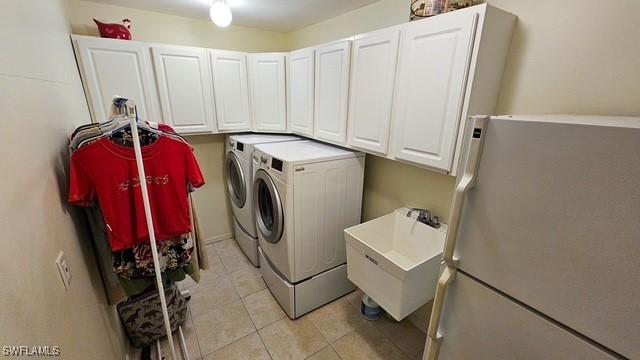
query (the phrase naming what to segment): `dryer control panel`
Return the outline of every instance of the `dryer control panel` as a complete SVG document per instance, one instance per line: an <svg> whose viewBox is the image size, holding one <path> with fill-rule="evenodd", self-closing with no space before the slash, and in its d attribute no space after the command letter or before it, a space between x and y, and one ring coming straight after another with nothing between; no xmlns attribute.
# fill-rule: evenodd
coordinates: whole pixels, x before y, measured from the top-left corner
<svg viewBox="0 0 640 360"><path fill-rule="evenodd" d="M272 158L271 161L271 168L278 171L282 172L283 168L283 164L282 160L276 158Z"/></svg>
<svg viewBox="0 0 640 360"><path fill-rule="evenodd" d="M278 158L272 156L261 151L256 149L253 153L253 157L254 169L262 169L266 170L274 177L286 182L287 177L289 169L289 164Z"/></svg>

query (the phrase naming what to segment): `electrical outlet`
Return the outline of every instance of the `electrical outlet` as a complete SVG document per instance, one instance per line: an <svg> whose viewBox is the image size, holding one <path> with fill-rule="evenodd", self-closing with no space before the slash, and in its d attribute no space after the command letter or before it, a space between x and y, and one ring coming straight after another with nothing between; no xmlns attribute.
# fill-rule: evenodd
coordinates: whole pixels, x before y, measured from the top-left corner
<svg viewBox="0 0 640 360"><path fill-rule="evenodd" d="M66 291L69 289L72 277L70 269L66 258L63 251L60 251L56 260L56 264L64 286Z"/></svg>

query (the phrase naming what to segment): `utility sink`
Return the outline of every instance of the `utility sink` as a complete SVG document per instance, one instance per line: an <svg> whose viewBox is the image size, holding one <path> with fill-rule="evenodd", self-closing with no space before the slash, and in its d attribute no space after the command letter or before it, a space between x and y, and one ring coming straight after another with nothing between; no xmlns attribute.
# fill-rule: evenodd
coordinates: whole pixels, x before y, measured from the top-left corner
<svg viewBox="0 0 640 360"><path fill-rule="evenodd" d="M414 211L410 217L406 216L410 209L400 208L389 214L344 230L346 243L348 278L365 293L381 306L389 314L399 321L434 298L440 267L441 258L448 225L443 224L437 229L417 221L418 212Z"/></svg>

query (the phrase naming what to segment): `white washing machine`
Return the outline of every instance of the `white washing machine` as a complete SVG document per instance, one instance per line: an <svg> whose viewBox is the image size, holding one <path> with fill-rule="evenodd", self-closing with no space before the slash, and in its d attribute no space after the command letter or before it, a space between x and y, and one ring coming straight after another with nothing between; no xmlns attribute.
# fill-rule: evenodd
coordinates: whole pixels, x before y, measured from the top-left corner
<svg viewBox="0 0 640 360"><path fill-rule="evenodd" d="M363 153L351 151L311 141L291 142L256 145L253 153L254 165L253 201L259 241L259 250L262 275L269 288L289 317L296 318L353 290L355 286L347 279L346 250L343 230L360 222L365 158Z"/></svg>
<svg viewBox="0 0 640 360"><path fill-rule="evenodd" d="M252 207L252 190L253 178L252 155L255 144L303 140L301 138L291 135L257 134L228 135L226 145L227 152L225 167L225 176L233 214L235 239L248 258L255 266L259 266L257 247L257 237L254 214Z"/></svg>

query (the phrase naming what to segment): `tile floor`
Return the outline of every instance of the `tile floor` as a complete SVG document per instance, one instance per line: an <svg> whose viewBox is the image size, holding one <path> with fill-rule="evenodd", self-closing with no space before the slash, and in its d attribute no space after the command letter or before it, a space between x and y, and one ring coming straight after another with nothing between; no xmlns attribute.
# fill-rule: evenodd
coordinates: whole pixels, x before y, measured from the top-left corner
<svg viewBox="0 0 640 360"><path fill-rule="evenodd" d="M281 309L262 280L258 272L248 261L238 247L234 239L206 245L211 268L202 273L201 283L197 284L191 280L183 281L180 286L191 291L193 297L189 303L190 315L183 329L191 360L246 359L285 359L298 360L365 359L370 360L421 359L426 335L407 320L398 323L383 316L379 321L369 322L359 315L361 292L356 291L332 302L296 320L290 320ZM168 343L162 343L163 353L168 353Z"/></svg>

